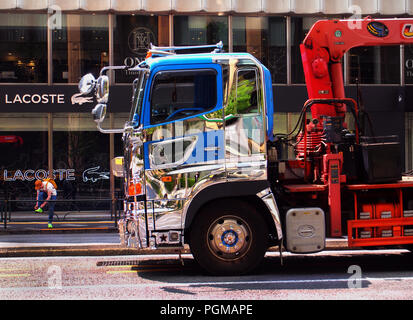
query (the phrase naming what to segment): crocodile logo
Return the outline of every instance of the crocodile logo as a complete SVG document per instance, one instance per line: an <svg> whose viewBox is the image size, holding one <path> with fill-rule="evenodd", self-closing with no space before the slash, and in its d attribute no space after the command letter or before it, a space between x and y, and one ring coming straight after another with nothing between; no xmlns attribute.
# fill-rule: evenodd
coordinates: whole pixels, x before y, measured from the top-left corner
<svg viewBox="0 0 413 320"><path fill-rule="evenodd" d="M95 167L89 168L84 171L82 175L83 177L83 182L91 181L93 183L97 182L99 180L108 180L109 178L110 172L106 172L98 171L100 168L100 166Z"/></svg>
<svg viewBox="0 0 413 320"><path fill-rule="evenodd" d="M72 105L77 104L81 105L85 103L89 103L93 102L93 97L86 97L81 93L75 93L71 98Z"/></svg>

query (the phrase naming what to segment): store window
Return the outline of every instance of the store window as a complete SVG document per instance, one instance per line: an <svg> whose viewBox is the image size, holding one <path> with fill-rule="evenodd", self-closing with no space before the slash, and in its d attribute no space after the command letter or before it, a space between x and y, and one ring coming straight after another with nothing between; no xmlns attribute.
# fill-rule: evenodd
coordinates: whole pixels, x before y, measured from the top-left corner
<svg viewBox="0 0 413 320"><path fill-rule="evenodd" d="M413 45L405 45L404 48L404 64L405 82L407 84L413 84Z"/></svg>
<svg viewBox="0 0 413 320"><path fill-rule="evenodd" d="M144 60L146 56L151 44L159 46L169 46L169 16L143 15L117 15L115 19L114 34L114 64L120 66L124 65L130 67L136 66L140 62ZM116 71L116 83L131 83L137 75L130 71Z"/></svg>
<svg viewBox="0 0 413 320"><path fill-rule="evenodd" d="M0 13L0 82L13 83L47 83L47 15L43 14L29 13L31 14L21 13L17 14L13 13Z"/></svg>
<svg viewBox="0 0 413 320"><path fill-rule="evenodd" d="M108 39L108 15L104 15L90 14L86 15L70 14L62 14L62 27L54 29L52 32L53 45L52 43L53 53L53 82L62 83L78 83L82 75L89 73L98 76L100 69L109 64L109 57L108 52L109 48Z"/></svg>
<svg viewBox="0 0 413 320"><path fill-rule="evenodd" d="M53 157L54 169L58 174L62 173L62 178L58 185L62 192L62 198L73 199L110 199L110 161L109 150L110 146L109 135L102 134L96 130L95 123L90 119L90 114L78 113L59 113L53 115ZM99 205L108 207L108 203L100 202ZM81 204L85 207L93 204L85 202Z"/></svg>
<svg viewBox="0 0 413 320"><path fill-rule="evenodd" d="M224 16L174 16L174 45L181 46L192 46L210 44L215 44L222 41L224 46L224 51L228 52L228 18Z"/></svg>
<svg viewBox="0 0 413 320"><path fill-rule="evenodd" d="M38 113L34 114L25 113L21 114L0 113L0 152L1 156L0 169L0 199L10 199L14 200L35 198L34 180L48 177L48 118L47 114ZM22 209L33 208L34 203L24 202L13 202L11 207Z"/></svg>
<svg viewBox="0 0 413 320"><path fill-rule="evenodd" d="M355 84L355 83L366 84L400 84L400 46L387 46L385 47L360 47L354 48L349 51L350 67L350 83Z"/></svg>
<svg viewBox="0 0 413 320"><path fill-rule="evenodd" d="M291 17L291 37L292 41L291 50L291 79L292 83L300 84L305 83L304 70L303 72L302 59L300 50L300 46L308 32L311 29L312 25L320 19L319 17Z"/></svg>
<svg viewBox="0 0 413 320"><path fill-rule="evenodd" d="M252 54L266 66L271 72L273 83L286 83L287 79L286 36L286 19L283 17L233 17L233 52L248 52Z"/></svg>
<svg viewBox="0 0 413 320"><path fill-rule="evenodd" d="M411 112L406 112L405 115L405 148L406 152L405 159L405 171L410 173L411 176L413 173L413 113Z"/></svg>

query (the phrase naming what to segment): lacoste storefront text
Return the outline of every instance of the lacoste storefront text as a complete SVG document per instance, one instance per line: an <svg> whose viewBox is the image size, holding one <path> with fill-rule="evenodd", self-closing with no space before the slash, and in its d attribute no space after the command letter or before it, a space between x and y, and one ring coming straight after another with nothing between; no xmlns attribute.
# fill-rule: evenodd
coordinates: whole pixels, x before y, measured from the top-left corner
<svg viewBox="0 0 413 320"><path fill-rule="evenodd" d="M51 93L53 94L22 94L24 95L17 94L13 95L15 96L10 96L7 94L5 94L5 98L4 100L6 104L55 104L53 103L60 104L64 104L65 102L65 94L57 94Z"/></svg>

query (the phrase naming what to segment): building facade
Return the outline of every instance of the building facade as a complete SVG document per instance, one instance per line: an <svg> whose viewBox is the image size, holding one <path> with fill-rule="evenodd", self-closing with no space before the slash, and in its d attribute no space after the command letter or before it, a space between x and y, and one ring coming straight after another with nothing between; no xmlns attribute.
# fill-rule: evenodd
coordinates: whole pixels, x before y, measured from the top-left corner
<svg viewBox="0 0 413 320"><path fill-rule="evenodd" d="M95 103L78 96L77 83L83 74L92 73L96 76L101 68L108 65L134 65L143 60L151 43L161 46L212 44L223 40L225 52L250 52L267 66L272 74L275 109L275 132L285 133L292 129L307 96L299 49L299 45L314 22L321 19L361 18L367 16L385 18L413 16L413 0L261 0L257 1L235 0L4 0L0 2L0 173L1 183L0 198L33 198L33 180L47 176L52 169L64 197L106 198L116 197L121 189L118 181L110 176L110 159L122 153L121 135L105 135L98 132L89 114ZM402 142L404 171L413 170L413 46L402 45L383 47L360 47L351 50L344 58L344 76L348 96L358 99L369 113L374 135L397 134ZM120 128L128 116L133 75L117 71L111 79L111 92L105 128Z"/></svg>

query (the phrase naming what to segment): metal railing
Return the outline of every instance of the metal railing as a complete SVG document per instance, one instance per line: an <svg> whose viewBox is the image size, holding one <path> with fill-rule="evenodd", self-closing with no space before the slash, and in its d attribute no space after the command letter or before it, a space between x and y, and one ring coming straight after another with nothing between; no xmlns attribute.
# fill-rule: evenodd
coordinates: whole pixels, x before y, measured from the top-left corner
<svg viewBox="0 0 413 320"><path fill-rule="evenodd" d="M120 210L122 210L123 200L117 199L58 199L56 200L48 200L49 203L55 202L54 215L54 221L84 222L88 220L99 221L103 218L112 220L116 229L117 223L120 216ZM0 201L0 223L2 223L4 229L7 229L8 223L17 221L20 222L39 222L38 216L46 217L48 214L48 204L43 214L35 214L34 209L37 199L4 199Z"/></svg>

